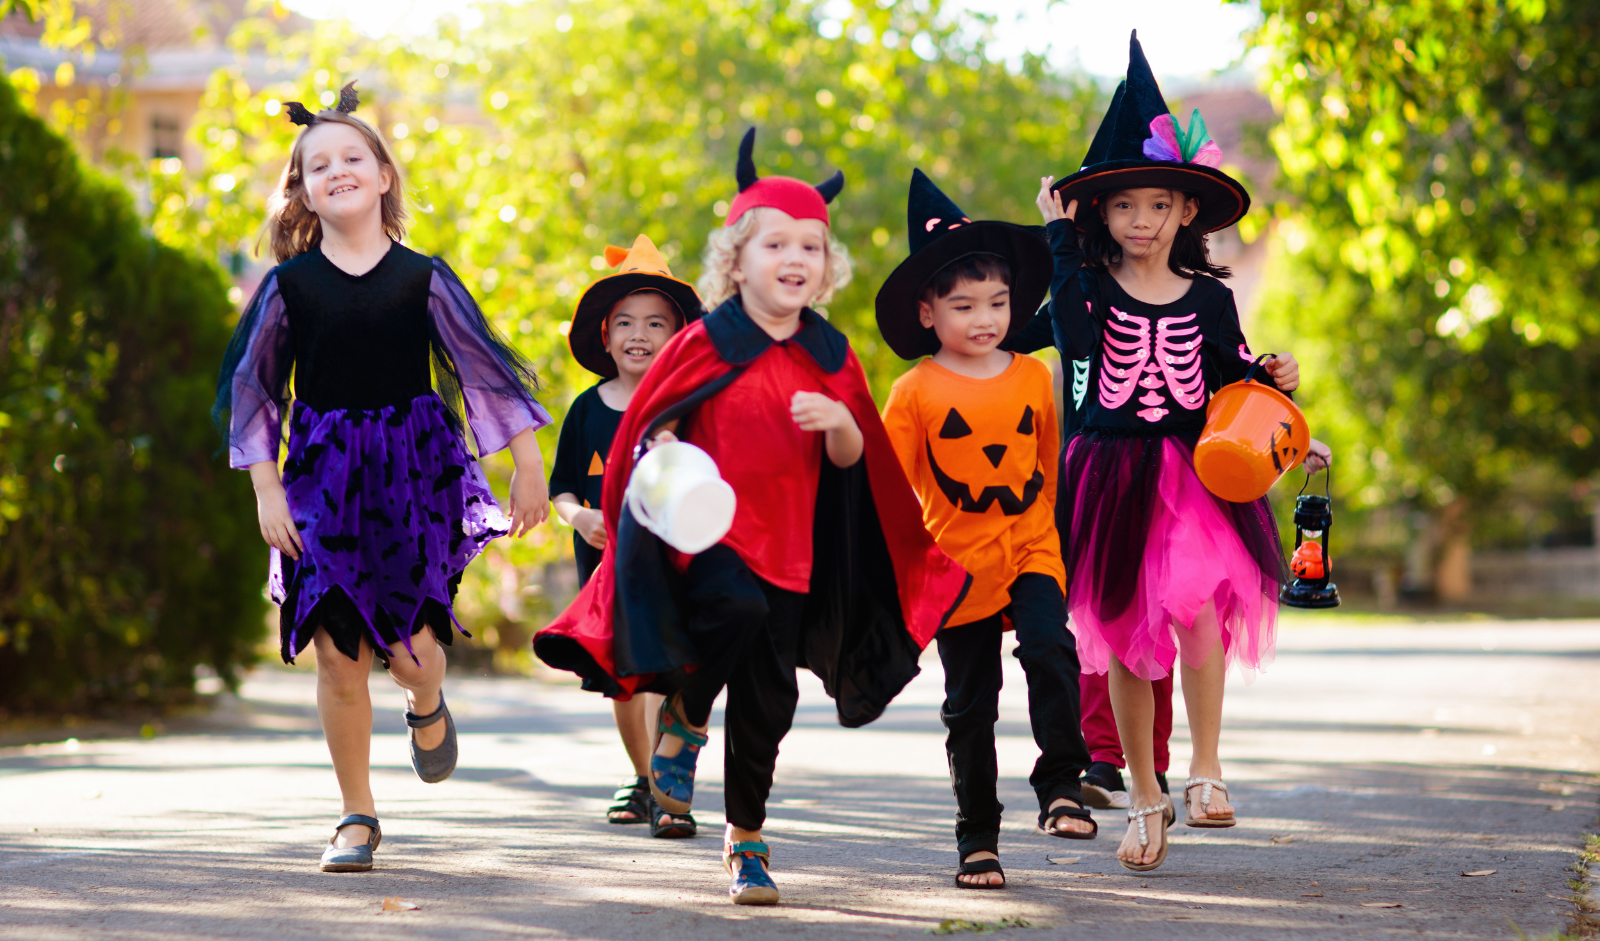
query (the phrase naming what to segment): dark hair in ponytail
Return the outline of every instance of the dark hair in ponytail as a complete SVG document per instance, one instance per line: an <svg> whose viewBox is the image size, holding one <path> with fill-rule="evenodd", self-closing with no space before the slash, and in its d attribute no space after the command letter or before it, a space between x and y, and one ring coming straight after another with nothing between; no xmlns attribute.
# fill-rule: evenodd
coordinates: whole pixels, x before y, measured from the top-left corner
<svg viewBox="0 0 1600 941"><path fill-rule="evenodd" d="M1101 207L1116 191L1111 191L1100 194L1079 211L1077 221L1085 263L1090 267L1102 270L1121 261L1122 247L1113 237L1101 214ZM1181 277L1192 279L1200 274L1222 279L1230 277L1232 273L1229 267L1212 263L1209 256L1207 235L1191 224L1180 226L1170 249L1168 263L1171 270ZM1183 193L1186 200L1199 202L1195 194Z"/></svg>

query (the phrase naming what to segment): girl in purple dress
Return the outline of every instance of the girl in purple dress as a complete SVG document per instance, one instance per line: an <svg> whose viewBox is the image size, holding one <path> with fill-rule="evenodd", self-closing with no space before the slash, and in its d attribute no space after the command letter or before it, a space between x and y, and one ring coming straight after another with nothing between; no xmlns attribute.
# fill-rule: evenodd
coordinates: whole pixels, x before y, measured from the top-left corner
<svg viewBox="0 0 1600 941"><path fill-rule="evenodd" d="M228 441L231 467L249 469L257 495L261 531L270 548L269 592L280 608L281 655L289 663L310 643L316 647L319 713L341 790L344 813L321 860L322 871L369 871L381 834L368 777L372 712L367 677L375 654L406 693L413 767L424 782L441 782L455 770L456 732L441 691L455 593L463 570L489 540L508 533L519 536L543 521L549 509L542 463L533 433L551 420L529 391L538 384L529 366L498 338L447 263L403 248L406 215L401 172L381 134L353 114L357 101L352 82L341 94L338 108L312 114L296 102L287 105L293 123L303 126L272 202L265 234L277 261L246 308L226 354L213 413ZM508 521L465 442L456 402L461 401L480 455L509 447L515 462ZM292 375L294 404L281 480L277 459Z"/></svg>

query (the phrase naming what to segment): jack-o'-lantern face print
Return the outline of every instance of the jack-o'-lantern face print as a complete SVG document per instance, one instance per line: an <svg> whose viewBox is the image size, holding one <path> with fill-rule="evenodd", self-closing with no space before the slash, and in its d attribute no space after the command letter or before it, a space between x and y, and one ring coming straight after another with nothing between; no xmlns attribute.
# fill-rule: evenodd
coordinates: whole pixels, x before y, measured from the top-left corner
<svg viewBox="0 0 1600 941"><path fill-rule="evenodd" d="M1040 469L1035 423L1037 418L1031 406L1025 407L1013 432L998 434L978 434L956 408L951 408L936 435L926 439L927 454L934 477L944 496L963 512L984 513L997 503L1005 516L1020 515L1033 505L1043 487L1045 477Z"/></svg>
<svg viewBox="0 0 1600 941"><path fill-rule="evenodd" d="M1272 458L1275 470L1281 474L1297 465L1302 456L1299 448L1294 445L1294 423L1290 421L1280 421L1281 435L1277 430L1273 433L1270 444Z"/></svg>

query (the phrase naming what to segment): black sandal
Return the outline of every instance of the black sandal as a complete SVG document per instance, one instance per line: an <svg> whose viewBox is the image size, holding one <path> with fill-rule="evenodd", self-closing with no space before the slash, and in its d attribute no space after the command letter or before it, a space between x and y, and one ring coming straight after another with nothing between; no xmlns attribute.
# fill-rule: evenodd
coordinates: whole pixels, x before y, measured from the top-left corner
<svg viewBox="0 0 1600 941"><path fill-rule="evenodd" d="M690 838L697 835L697 824L691 814L671 814L665 810L651 797L649 801L649 820L652 838Z"/></svg>
<svg viewBox="0 0 1600 941"><path fill-rule="evenodd" d="M1079 806L1069 806L1058 807L1052 810L1041 810L1039 817L1039 829L1047 835L1065 839L1082 840L1095 840L1098 833L1098 824L1094 820L1089 810L1078 802ZM1087 832L1064 831L1056 829L1056 822L1063 817L1090 822L1093 828ZM1076 800L1068 795L1061 795L1051 801L1064 799L1071 801Z"/></svg>
<svg viewBox="0 0 1600 941"><path fill-rule="evenodd" d="M961 859L955 881L956 887L968 889L986 890L1003 889L1007 887L1004 871L998 859L989 859L972 861ZM960 877L964 875L984 874L985 873L999 873L1003 879L1000 884L994 884L965 882ZM969 856L981 852L997 852L997 847L979 847L965 855Z"/></svg>
<svg viewBox="0 0 1600 941"><path fill-rule="evenodd" d="M648 777L640 775L629 782L623 782L614 793L614 803L607 808L607 820L609 824L625 825L647 823L650 803ZM618 817L624 813L634 814L631 819Z"/></svg>

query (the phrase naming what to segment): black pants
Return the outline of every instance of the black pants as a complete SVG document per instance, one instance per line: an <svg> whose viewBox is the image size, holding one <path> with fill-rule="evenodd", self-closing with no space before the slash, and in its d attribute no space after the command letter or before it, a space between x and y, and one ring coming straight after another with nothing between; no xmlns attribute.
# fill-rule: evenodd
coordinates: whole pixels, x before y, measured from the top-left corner
<svg viewBox="0 0 1600 941"><path fill-rule="evenodd" d="M947 731L946 745L952 784L958 807L956 833L961 856L983 849L992 850L997 842L1003 808L997 797L998 773L994 731L1002 682L1001 652L1002 616L1000 612L982 620L944 629L936 636L945 674L946 699L940 714ZM1064 597L1055 580L1046 574L1024 573L1011 585L1008 609L1019 641L1016 652L1027 677L1030 725L1041 753L1029 778L1042 811L1061 796L1079 801L1079 779L1091 761L1080 728L1079 693L1080 666L1073 637L1067 629Z"/></svg>
<svg viewBox="0 0 1600 941"><path fill-rule="evenodd" d="M681 689L684 716L691 725L705 725L718 693L726 686L728 693L725 723L725 813L728 821L741 829L758 830L762 826L780 743L791 727L799 695L796 668L804 595L778 588L755 576L732 549L719 544L693 558L687 572L689 618L687 628L700 660L698 668L687 676Z"/></svg>

